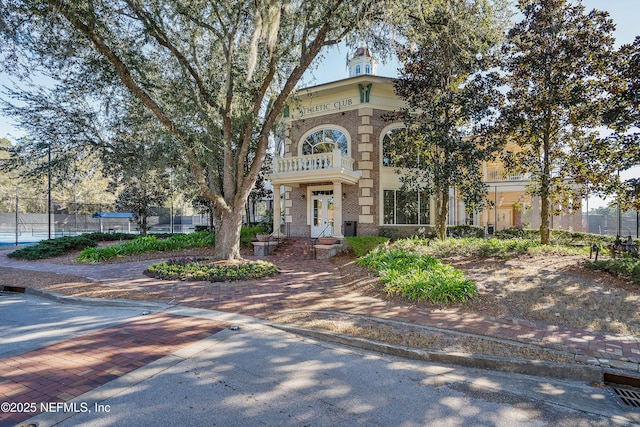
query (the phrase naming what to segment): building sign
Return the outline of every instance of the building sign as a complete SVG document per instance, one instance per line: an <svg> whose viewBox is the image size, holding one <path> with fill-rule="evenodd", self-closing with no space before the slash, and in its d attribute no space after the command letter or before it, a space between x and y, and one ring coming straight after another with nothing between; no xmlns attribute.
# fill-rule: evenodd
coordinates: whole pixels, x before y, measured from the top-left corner
<svg viewBox="0 0 640 427"><path fill-rule="evenodd" d="M332 102L322 103L309 106L301 106L297 108L297 112L300 117L319 113L323 113L333 111L339 111L343 109L348 108L356 104L355 100L352 98L346 98Z"/></svg>

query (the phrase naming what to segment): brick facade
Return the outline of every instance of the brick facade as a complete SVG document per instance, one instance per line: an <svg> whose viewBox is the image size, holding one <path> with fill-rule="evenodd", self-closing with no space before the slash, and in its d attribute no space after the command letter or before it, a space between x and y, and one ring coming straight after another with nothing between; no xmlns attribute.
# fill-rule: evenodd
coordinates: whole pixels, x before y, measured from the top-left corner
<svg viewBox="0 0 640 427"><path fill-rule="evenodd" d="M380 184L379 174L380 164L380 140L383 129L392 123L383 118L388 111L372 108L364 102L359 108L347 111L306 118L292 122L288 130L285 157L300 156L300 145L304 140L304 135L315 129L335 127L346 130L350 143L350 154L354 161L354 169L361 171L362 176L357 185L342 185L343 206L342 213L343 222L357 221L357 235L379 235L380 217L379 207L381 203L379 192ZM301 184L297 187L288 187L285 196L285 221L288 233L292 236L308 236L310 232L308 221L309 202L307 189L311 187L332 185L331 181L321 181L311 184Z"/></svg>
<svg viewBox="0 0 640 427"><path fill-rule="evenodd" d="M420 228L430 228L430 225L382 225L383 190L400 190L400 181L392 169L381 166L381 138L395 124L386 118L389 113L403 107L402 103L393 91L393 79L370 76L360 76L301 90L292 100L286 118L286 143L283 158L276 159L282 167L274 172L271 178L276 189L284 186L282 206L285 224L281 231L290 236L310 236L312 231L312 190L334 191L334 218L343 226L335 235L340 235L346 222L357 222L357 235L378 235L383 233L401 236L410 235ZM488 198L494 200L499 210L488 209L472 216L471 223L487 227L491 225L499 230L506 227L526 225L523 213L516 209L516 205L525 205L534 213L530 226L536 227L537 202L524 194L527 181L508 177L495 179L503 166L497 164L484 164L485 181L492 191ZM346 134L349 142L348 153L340 159L340 152L303 155L300 145L309 134L322 129L336 129ZM579 215L556 217L555 228L581 229L581 219ZM464 224L467 218L459 197L454 195L458 200L451 211L449 224ZM431 224L433 220L434 206L431 202ZM353 165L344 163L346 157Z"/></svg>

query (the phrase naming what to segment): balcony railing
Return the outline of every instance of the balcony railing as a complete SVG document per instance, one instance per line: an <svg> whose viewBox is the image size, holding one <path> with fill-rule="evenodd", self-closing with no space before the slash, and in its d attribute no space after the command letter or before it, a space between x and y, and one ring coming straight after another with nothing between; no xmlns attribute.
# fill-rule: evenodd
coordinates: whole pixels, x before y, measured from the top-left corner
<svg viewBox="0 0 640 427"><path fill-rule="evenodd" d="M528 181L530 174L511 174L507 172L505 168L501 167L493 167L487 169L487 173L486 182L513 182Z"/></svg>
<svg viewBox="0 0 640 427"><path fill-rule="evenodd" d="M354 159L345 155L338 149L328 153L322 153L292 157L278 158L275 159L274 170L274 174L293 173L311 171L316 171L334 169L343 169L353 171Z"/></svg>

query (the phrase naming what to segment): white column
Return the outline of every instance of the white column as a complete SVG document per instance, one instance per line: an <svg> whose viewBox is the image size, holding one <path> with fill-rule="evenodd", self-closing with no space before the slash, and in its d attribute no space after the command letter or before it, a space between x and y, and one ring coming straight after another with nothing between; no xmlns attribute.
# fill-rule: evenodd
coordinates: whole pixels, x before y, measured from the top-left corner
<svg viewBox="0 0 640 427"><path fill-rule="evenodd" d="M332 153L332 168L334 169L338 169L342 168L342 152L339 148L335 148Z"/></svg>
<svg viewBox="0 0 640 427"><path fill-rule="evenodd" d="M281 185L274 185L273 194L273 231L272 236L278 238L283 237L281 233L281 196L280 198Z"/></svg>
<svg viewBox="0 0 640 427"><path fill-rule="evenodd" d="M334 221L333 232L332 237L340 238L344 237L342 233L342 186L341 182L334 182L333 187L334 211Z"/></svg>

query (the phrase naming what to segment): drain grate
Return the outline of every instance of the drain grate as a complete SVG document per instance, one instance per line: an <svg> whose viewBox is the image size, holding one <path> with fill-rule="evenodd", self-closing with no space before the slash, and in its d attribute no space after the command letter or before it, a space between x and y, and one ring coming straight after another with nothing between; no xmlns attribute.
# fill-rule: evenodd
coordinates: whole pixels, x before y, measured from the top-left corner
<svg viewBox="0 0 640 427"><path fill-rule="evenodd" d="M626 406L630 406L636 408L640 408L640 390L633 390L625 388L613 387L611 388L614 398L621 404Z"/></svg>

